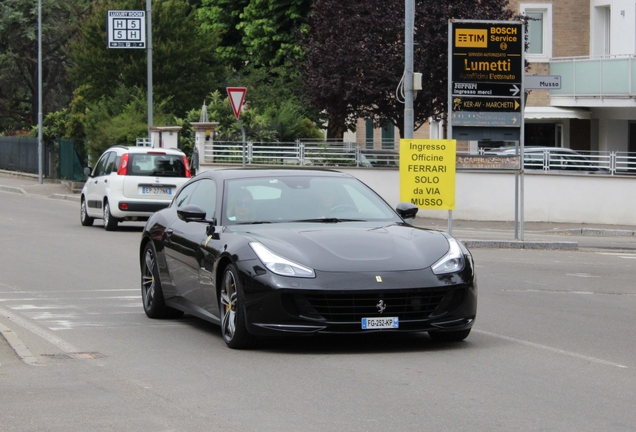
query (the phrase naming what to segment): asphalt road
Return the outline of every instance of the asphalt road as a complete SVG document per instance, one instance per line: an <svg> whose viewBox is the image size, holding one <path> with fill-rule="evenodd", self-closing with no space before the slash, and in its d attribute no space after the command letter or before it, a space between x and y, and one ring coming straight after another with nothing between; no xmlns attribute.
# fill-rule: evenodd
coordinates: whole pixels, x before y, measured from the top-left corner
<svg viewBox="0 0 636 432"><path fill-rule="evenodd" d="M473 249L479 280L479 304L476 325L466 341L454 344L434 344L426 334L268 340L252 351L227 350L217 327L188 316L178 320L160 321L146 319L141 306L137 249L142 224L123 224L118 232L105 232L99 220L91 229L79 225L79 203L0 191L0 332L0 423L2 430L17 431L319 431L503 430L636 431L633 397L636 386L636 344L632 341L636 324L636 253L631 246L618 249L597 247L575 251L553 250Z"/></svg>

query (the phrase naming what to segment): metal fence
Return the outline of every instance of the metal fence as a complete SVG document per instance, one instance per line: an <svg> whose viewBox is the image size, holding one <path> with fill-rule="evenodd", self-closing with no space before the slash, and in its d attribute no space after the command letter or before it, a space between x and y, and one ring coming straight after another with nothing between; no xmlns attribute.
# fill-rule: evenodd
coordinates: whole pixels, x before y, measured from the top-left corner
<svg viewBox="0 0 636 432"><path fill-rule="evenodd" d="M21 137L0 137L0 168L5 170L37 174L39 173L38 150L38 140L35 138ZM43 169L45 177L50 175L49 159L49 151L44 151L44 164Z"/></svg>
<svg viewBox="0 0 636 432"><path fill-rule="evenodd" d="M397 151L364 149L354 142L326 143L321 142L265 143L248 142L245 146L245 160L247 164L256 165L284 165L317 166L376 167L399 168L399 155ZM204 162L236 164L243 162L243 142L222 142L216 141L205 146Z"/></svg>
<svg viewBox="0 0 636 432"><path fill-rule="evenodd" d="M399 169L399 152L395 150L367 149L354 142L296 142L288 143L269 143L247 142L245 146L245 162L250 165L278 165L364 167ZM549 151L545 151L530 159L526 153L524 168L528 170L540 170L545 172L566 171L574 171L617 175L636 174L636 153L621 152L583 151L571 152L582 160L577 164ZM243 159L243 142L227 142L216 141L205 144L204 163L241 164ZM491 149L481 148L478 154L485 154Z"/></svg>

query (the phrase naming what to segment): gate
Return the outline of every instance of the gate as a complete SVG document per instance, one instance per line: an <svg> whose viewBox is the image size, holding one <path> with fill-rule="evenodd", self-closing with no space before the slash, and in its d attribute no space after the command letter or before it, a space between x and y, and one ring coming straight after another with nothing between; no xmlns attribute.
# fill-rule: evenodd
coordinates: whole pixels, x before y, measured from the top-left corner
<svg viewBox="0 0 636 432"><path fill-rule="evenodd" d="M73 180L71 181L80 182L85 181L86 177L83 173L83 165L79 158L74 146L74 140L59 139L58 141L59 145L59 169L60 179Z"/></svg>

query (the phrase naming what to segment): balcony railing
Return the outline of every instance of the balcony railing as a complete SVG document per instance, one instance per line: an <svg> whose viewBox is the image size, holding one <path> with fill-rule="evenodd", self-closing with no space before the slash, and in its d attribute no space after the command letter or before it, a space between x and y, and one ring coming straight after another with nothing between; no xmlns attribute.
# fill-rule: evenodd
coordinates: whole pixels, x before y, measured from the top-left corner
<svg viewBox="0 0 636 432"><path fill-rule="evenodd" d="M616 55L615 56L593 57L571 57L554 59L550 60L550 75L561 75L561 89L549 91L551 96L605 98L630 98L635 96L636 86L636 55Z"/></svg>

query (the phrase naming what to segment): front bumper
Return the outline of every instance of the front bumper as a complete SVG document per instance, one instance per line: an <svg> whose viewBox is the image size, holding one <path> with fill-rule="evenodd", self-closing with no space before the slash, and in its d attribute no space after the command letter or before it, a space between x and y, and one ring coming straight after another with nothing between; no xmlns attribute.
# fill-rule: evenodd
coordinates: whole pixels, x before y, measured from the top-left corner
<svg viewBox="0 0 636 432"><path fill-rule="evenodd" d="M472 327L476 316L477 298L477 286L473 269L467 266L460 274L435 276L430 269L400 272L354 273L333 273L317 272L315 279L287 278L268 273L257 276L252 272L249 263L241 263L239 267L242 284L248 330L255 335L331 333L350 334L376 332L418 332L434 330L464 330ZM362 329L362 318L398 317L400 326L396 329Z"/></svg>

